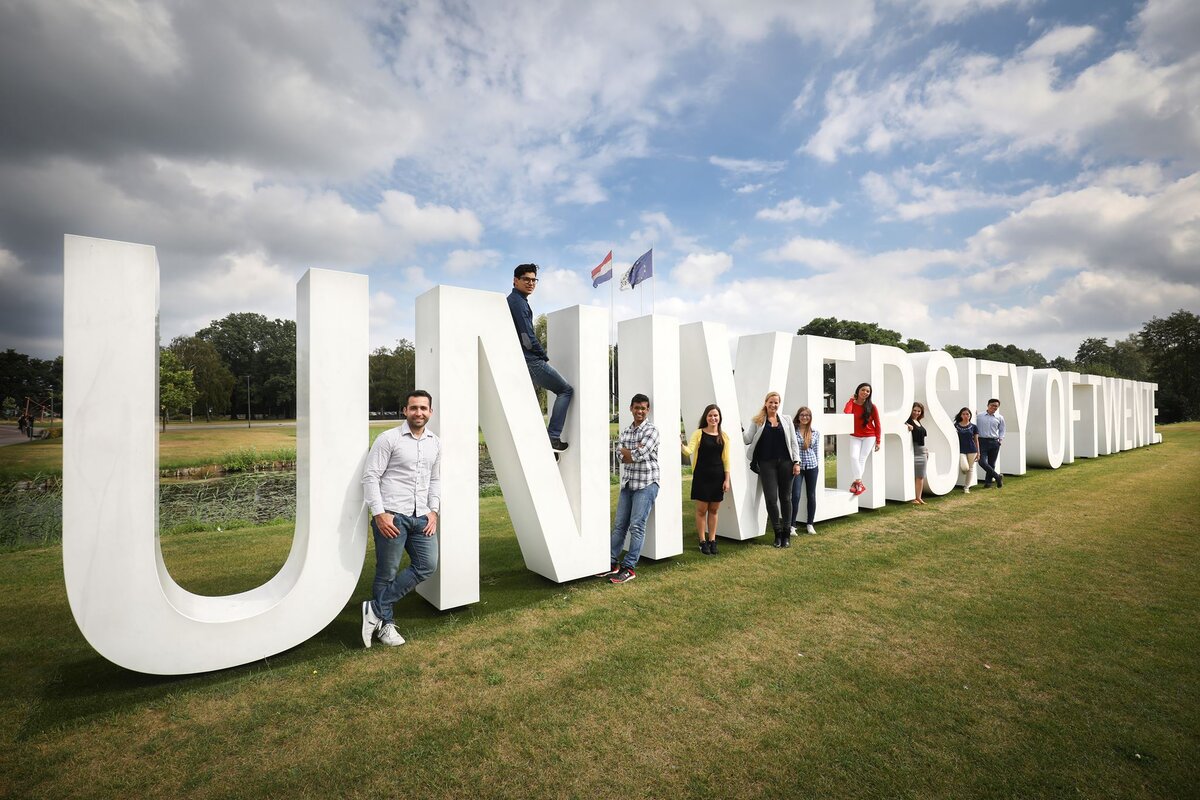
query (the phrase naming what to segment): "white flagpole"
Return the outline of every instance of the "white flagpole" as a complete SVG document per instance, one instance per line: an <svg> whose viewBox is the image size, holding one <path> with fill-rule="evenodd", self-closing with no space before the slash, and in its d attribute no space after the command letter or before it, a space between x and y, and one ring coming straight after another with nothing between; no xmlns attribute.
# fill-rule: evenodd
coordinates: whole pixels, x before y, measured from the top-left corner
<svg viewBox="0 0 1200 800"><path fill-rule="evenodd" d="M615 365L612 358L613 349L616 342L615 297L615 260L609 264L612 269L612 276L609 281L610 285L610 331L609 354L609 393L610 419L616 408Z"/></svg>

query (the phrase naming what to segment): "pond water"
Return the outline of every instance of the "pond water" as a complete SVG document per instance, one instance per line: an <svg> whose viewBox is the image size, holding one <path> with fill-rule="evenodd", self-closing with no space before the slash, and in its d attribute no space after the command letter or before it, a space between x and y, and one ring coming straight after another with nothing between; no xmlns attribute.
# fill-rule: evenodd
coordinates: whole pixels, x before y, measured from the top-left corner
<svg viewBox="0 0 1200 800"><path fill-rule="evenodd" d="M296 473L292 471L270 471L231 475L201 480L181 480L161 481L159 487L159 528L161 532L204 526L232 526L294 520L296 508ZM0 548L52 544L61 540L62 514L62 490L59 481L35 488L15 487L0 489ZM496 484L495 472L485 449L480 450L480 488L485 489Z"/></svg>

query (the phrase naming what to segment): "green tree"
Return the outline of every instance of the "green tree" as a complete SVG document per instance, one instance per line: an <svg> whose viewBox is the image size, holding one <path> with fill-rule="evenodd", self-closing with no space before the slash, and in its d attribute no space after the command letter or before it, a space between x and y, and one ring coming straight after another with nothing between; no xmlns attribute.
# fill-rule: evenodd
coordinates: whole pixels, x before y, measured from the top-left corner
<svg viewBox="0 0 1200 800"><path fill-rule="evenodd" d="M544 314L539 314L534 321L534 331L537 338L543 349L548 352L548 317ZM543 388L534 386L535 392L542 413L546 414L548 410L548 400L547 391Z"/></svg>
<svg viewBox="0 0 1200 800"><path fill-rule="evenodd" d="M229 412L234 416L247 405L245 376L250 375L251 404L258 412L282 416L295 416L296 329L294 320L270 319L258 313L234 313L214 322L196 333L196 337L211 343L235 378L230 394Z"/></svg>
<svg viewBox="0 0 1200 800"><path fill-rule="evenodd" d="M1116 375L1133 380L1141 381L1150 379L1150 364L1142 343L1140 334L1134 333L1122 340L1118 340L1114 343L1111 363Z"/></svg>
<svg viewBox="0 0 1200 800"><path fill-rule="evenodd" d="M236 379L233 374L222 361L220 355L211 343L195 336L180 336L171 341L169 348L183 366L191 370L197 394L196 402L202 407L207 421L211 421L212 413L223 414L228 411L232 389Z"/></svg>
<svg viewBox="0 0 1200 800"><path fill-rule="evenodd" d="M415 388L415 345L407 339L400 339L395 348L379 347L369 355L369 407L375 414L394 413L399 415L404 397Z"/></svg>
<svg viewBox="0 0 1200 800"><path fill-rule="evenodd" d="M61 356L53 360L41 360L16 351L10 348L0 354L0 397L11 397L16 400L20 409L24 410L26 398L38 405L47 404L51 391L55 393L56 408L61 406L62 368Z"/></svg>
<svg viewBox="0 0 1200 800"><path fill-rule="evenodd" d="M903 348L903 338L899 332L881 327L875 323L867 323L849 320L839 320L835 317L823 318L817 317L796 331L798 335L815 335L853 341L857 344L876 344L893 346Z"/></svg>
<svg viewBox="0 0 1200 800"><path fill-rule="evenodd" d="M165 411L162 418L164 429L170 412L191 406L198 394L194 384L192 371L184 366L171 350L165 348L160 351L159 366L160 371L159 380L160 404Z"/></svg>
<svg viewBox="0 0 1200 800"><path fill-rule="evenodd" d="M1171 422L1200 419L1200 318L1194 313L1180 309L1164 319L1154 317L1144 325L1138 337L1149 366L1148 379L1158 384L1157 405L1163 422Z"/></svg>
<svg viewBox="0 0 1200 800"><path fill-rule="evenodd" d="M1021 349L1012 344L1004 345L997 343L992 343L983 348L971 349L951 344L944 345L943 350L956 358L974 358L1015 364L1019 366L1031 366L1037 368L1045 368L1050 364L1041 353L1033 349Z"/></svg>

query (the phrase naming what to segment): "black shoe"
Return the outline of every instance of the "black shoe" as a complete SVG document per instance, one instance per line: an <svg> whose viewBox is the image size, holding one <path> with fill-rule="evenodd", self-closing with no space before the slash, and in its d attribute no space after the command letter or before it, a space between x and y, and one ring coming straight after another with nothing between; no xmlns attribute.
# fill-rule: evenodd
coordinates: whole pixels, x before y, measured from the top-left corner
<svg viewBox="0 0 1200 800"><path fill-rule="evenodd" d="M567 450L569 446L569 444L557 438L551 438L550 441L552 449L557 452L561 452Z"/></svg>
<svg viewBox="0 0 1200 800"><path fill-rule="evenodd" d="M996 487L999 489L1003 487L1003 480L1001 476L997 476L996 481Z"/></svg>
<svg viewBox="0 0 1200 800"><path fill-rule="evenodd" d="M790 541L791 537L790 534L783 534L781 538L781 548L790 548Z"/></svg>
<svg viewBox="0 0 1200 800"><path fill-rule="evenodd" d="M718 554L717 543L715 539L708 542L708 551L709 555L714 555Z"/></svg>
<svg viewBox="0 0 1200 800"><path fill-rule="evenodd" d="M702 554L709 554L708 542L702 539L699 543L699 549Z"/></svg>
<svg viewBox="0 0 1200 800"><path fill-rule="evenodd" d="M775 535L773 547L778 548L782 547L782 538L780 534L776 533Z"/></svg>
<svg viewBox="0 0 1200 800"><path fill-rule="evenodd" d="M622 567L615 575L610 578L610 582L616 584L628 582L636 578L636 573L631 569L627 567Z"/></svg>

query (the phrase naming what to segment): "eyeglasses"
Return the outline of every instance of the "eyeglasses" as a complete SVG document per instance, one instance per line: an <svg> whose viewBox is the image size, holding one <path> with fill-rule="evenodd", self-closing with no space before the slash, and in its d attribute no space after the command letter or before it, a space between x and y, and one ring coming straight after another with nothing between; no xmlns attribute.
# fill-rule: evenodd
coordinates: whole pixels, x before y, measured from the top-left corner
<svg viewBox="0 0 1200 800"><path fill-rule="evenodd" d="M534 277L523 276L518 279L524 282L531 283L535 284L538 283L538 278Z"/></svg>

